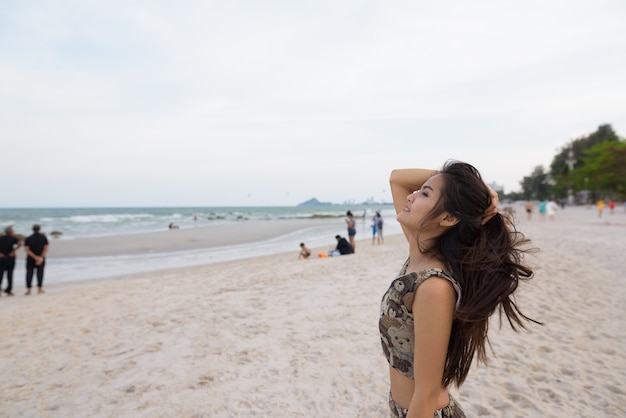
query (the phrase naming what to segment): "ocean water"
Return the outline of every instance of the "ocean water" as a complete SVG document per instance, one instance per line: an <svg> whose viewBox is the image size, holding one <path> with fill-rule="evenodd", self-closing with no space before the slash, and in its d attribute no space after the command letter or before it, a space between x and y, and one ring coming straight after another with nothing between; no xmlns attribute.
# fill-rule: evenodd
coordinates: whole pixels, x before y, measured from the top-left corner
<svg viewBox="0 0 626 418"><path fill-rule="evenodd" d="M50 237L53 231L62 232L55 240L69 240L85 237L120 235L132 240L132 234L166 230L171 222L182 228L252 221L281 222L302 219L338 220L335 227L332 222L321 222L319 227L305 226L300 230L265 240L221 247L203 248L173 253L86 257L58 258L52 257L47 260L45 283L53 283L100 278L172 268L192 266L274 254L291 251L297 254L297 243L302 241L312 248L335 245L332 238L338 233L345 235L344 217L347 210L351 210L359 221L357 238L370 237L370 221L375 211L380 211L385 221L385 236L402 232L395 219L393 205L333 205L282 207L196 207L172 208L0 208L0 228L12 225L16 233L26 236L30 235L33 224L39 224L43 233ZM17 288L24 286L25 264L18 260L14 274L14 284Z"/></svg>
<svg viewBox="0 0 626 418"><path fill-rule="evenodd" d="M30 235L33 223L41 225L42 232L49 235L54 231L61 232L60 239L71 239L79 237L126 234L166 230L171 222L182 228L192 226L204 226L222 223L249 221L249 220L279 222L283 220L306 219L343 218L347 210L351 210L357 218L365 212L370 218L376 210L393 214L393 206L381 204L382 205L355 205L351 206L337 205L298 206L290 207L170 207L106 208L0 208L0 228L12 225L17 234Z"/></svg>

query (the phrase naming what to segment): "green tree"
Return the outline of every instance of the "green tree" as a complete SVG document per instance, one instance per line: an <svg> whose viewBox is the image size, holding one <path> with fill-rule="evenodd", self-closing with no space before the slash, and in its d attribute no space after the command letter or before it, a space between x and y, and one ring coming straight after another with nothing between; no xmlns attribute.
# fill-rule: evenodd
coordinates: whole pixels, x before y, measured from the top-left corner
<svg viewBox="0 0 626 418"><path fill-rule="evenodd" d="M572 141L568 144L561 148L560 152L553 158L550 168L550 175L554 183L553 192L556 197L566 197L571 186L576 191L583 190L586 186L578 184L574 187L569 171L569 167L567 163L569 152L571 147L576 161L573 167L574 170L582 167L586 164L586 160L582 157L585 152L598 144L605 142L619 142L620 140L610 124L599 125L596 131L586 136L581 137Z"/></svg>
<svg viewBox="0 0 626 418"><path fill-rule="evenodd" d="M577 190L581 190L587 187L592 190L597 197L608 196L620 198L626 196L626 141L605 141L595 145L583 153L581 166L573 170L571 177L573 187Z"/></svg>
<svg viewBox="0 0 626 418"><path fill-rule="evenodd" d="M522 187L522 192L525 199L533 199L544 200L551 196L551 188L549 175L543 166L536 166L533 172L530 176L525 176L520 184Z"/></svg>

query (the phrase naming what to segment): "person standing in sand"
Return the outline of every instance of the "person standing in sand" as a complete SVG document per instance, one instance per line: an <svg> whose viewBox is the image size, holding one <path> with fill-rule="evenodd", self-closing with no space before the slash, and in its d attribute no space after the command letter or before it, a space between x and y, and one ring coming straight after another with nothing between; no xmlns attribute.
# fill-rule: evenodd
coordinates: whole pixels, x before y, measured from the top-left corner
<svg viewBox="0 0 626 418"><path fill-rule="evenodd" d="M604 208L604 201L603 199L599 199L597 202L598 217L602 217L602 215Z"/></svg>
<svg viewBox="0 0 626 418"><path fill-rule="evenodd" d="M547 216L548 214L548 219L553 220L555 220L556 211L558 210L558 206L554 200L550 200L547 204L546 206Z"/></svg>
<svg viewBox="0 0 626 418"><path fill-rule="evenodd" d="M26 267L26 284L27 290L26 295L30 295L34 271L36 269L38 293L44 293L43 288L43 284L45 261L48 249L48 241L45 235L41 234L39 225L35 224L32 228L33 234L26 238L24 247L27 254Z"/></svg>
<svg viewBox="0 0 626 418"><path fill-rule="evenodd" d="M354 251L356 247L355 245L356 225L356 221L351 211L348 210L346 213L346 217L345 221L347 225L347 229L349 240L351 247L352 247Z"/></svg>
<svg viewBox="0 0 626 418"><path fill-rule="evenodd" d="M547 205L545 200L543 200L539 202L539 212L541 220L545 220L546 219Z"/></svg>
<svg viewBox="0 0 626 418"><path fill-rule="evenodd" d="M372 218L371 229L372 227L372 244L375 244L376 242L377 230L377 215L375 214Z"/></svg>
<svg viewBox="0 0 626 418"><path fill-rule="evenodd" d="M524 206L527 214L527 220L531 220L532 216L533 204L531 200L530 199L526 201Z"/></svg>
<svg viewBox="0 0 626 418"><path fill-rule="evenodd" d="M384 243L383 234L383 229L384 221L379 211L376 211L377 242L379 245Z"/></svg>
<svg viewBox="0 0 626 418"><path fill-rule="evenodd" d="M7 286L3 291L9 296L13 296L12 290L13 282L13 273L15 265L15 251L21 247L21 243L18 238L14 237L14 229L10 226L5 228L5 235L0 236L0 283L1 285L5 270L7 274Z"/></svg>
<svg viewBox="0 0 626 418"><path fill-rule="evenodd" d="M459 162L447 162L441 171L418 169L399 169L391 172L390 181L393 201L398 220L408 242L409 258L382 298L379 325L382 348L389 364L390 385L389 404L391 417L466 417L460 406L446 389L452 384L459 386L466 380L474 355L480 362L486 363L486 346L489 317L497 310L505 314L513 329L524 328L526 320L538 323L521 313L512 296L521 280L531 279L534 271L521 263L522 246L529 242L522 234L516 231L512 222L497 212L498 194L487 186L474 166Z"/></svg>

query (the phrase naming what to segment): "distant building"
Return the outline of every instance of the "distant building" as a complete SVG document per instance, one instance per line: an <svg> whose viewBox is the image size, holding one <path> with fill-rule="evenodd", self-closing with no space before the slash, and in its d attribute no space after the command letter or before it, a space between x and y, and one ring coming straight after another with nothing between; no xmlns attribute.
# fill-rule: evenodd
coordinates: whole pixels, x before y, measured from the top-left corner
<svg viewBox="0 0 626 418"><path fill-rule="evenodd" d="M495 191L498 193L504 193L504 186L500 185L499 185L494 181L495 182L488 183L489 187L490 187Z"/></svg>

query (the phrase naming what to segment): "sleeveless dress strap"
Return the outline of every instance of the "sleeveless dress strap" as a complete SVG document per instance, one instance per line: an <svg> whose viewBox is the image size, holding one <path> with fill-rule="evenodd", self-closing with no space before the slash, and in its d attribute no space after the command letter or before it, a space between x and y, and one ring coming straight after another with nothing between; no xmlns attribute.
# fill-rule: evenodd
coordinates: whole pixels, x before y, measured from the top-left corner
<svg viewBox="0 0 626 418"><path fill-rule="evenodd" d="M424 281L429 278L435 276L448 280L452 285L456 293L457 297L455 307L455 312L459 308L461 300L461 288L459 284L451 275L444 271L440 269L436 268L432 268L428 269L417 271L416 287L420 285Z"/></svg>
<svg viewBox="0 0 626 418"><path fill-rule="evenodd" d="M430 277L435 276L443 278L449 281L452 285L457 295L457 298L455 306L455 313L458 309L460 304L462 292L459 283L448 273L441 269L437 268L429 268L431 269L426 269L416 272L416 288L425 280ZM401 269L400 274L402 275L406 274L406 271L410 262L410 259L407 259Z"/></svg>

